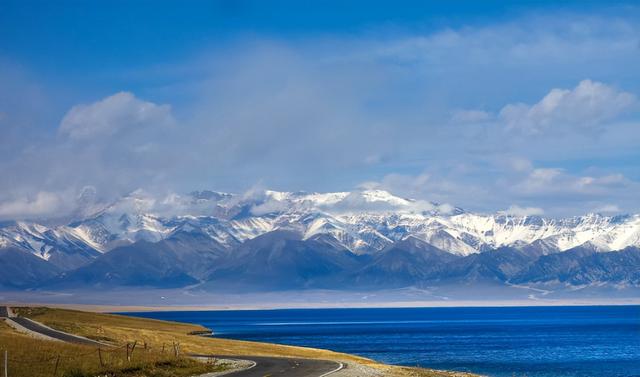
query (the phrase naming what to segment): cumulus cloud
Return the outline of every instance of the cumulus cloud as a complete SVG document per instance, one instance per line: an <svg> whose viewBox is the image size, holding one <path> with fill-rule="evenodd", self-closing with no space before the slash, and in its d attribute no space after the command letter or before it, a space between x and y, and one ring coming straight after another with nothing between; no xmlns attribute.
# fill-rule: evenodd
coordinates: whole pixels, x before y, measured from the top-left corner
<svg viewBox="0 0 640 377"><path fill-rule="evenodd" d="M520 203L508 205L508 209L499 212L520 216L531 215L560 216L569 214L582 214L593 211L597 208L604 208L613 197L626 203L625 207L617 207L623 212L634 212L634 192L640 189L640 183L631 179L620 173L591 172L587 174L581 174L557 167L536 167L533 162L515 157L506 157L492 161L487 161L488 165L473 165L461 170L451 169L433 169L414 176L410 175L391 174L384 177L379 181L370 181L365 184L367 188L385 189L391 192L417 198L437 198L436 202L451 203L468 211L493 212L506 201ZM434 208L435 211L446 212L443 208ZM451 212L455 210L451 205L446 204Z"/></svg>
<svg viewBox="0 0 640 377"><path fill-rule="evenodd" d="M60 124L60 132L68 136L72 139L81 140L111 136L121 131L133 128L146 127L160 127L169 124L173 121L170 105L160 105L137 98L130 92L120 92L88 105L76 105L67 112Z"/></svg>
<svg viewBox="0 0 640 377"><path fill-rule="evenodd" d="M521 207L517 205L511 205L508 209L500 212L508 215L519 216L521 217L526 216L539 216L544 214L544 209L537 207Z"/></svg>
<svg viewBox="0 0 640 377"><path fill-rule="evenodd" d="M10 202L26 191L33 200L38 191L61 192L67 188L96 187L98 200L111 200L140 187L161 192L188 192L201 187L240 193L260 180L265 187L294 191L344 191L371 180L374 187L425 203L451 203L466 209L491 212L515 203L544 208L547 214L576 214L613 201L626 211L640 211L638 200L632 195L638 176L626 161L637 157L640 141L636 93L635 66L640 65L637 43L640 29L634 19L605 17L590 18L561 16L526 17L497 24L477 25L423 33L410 31L301 38L297 40L256 38L239 40L174 63L140 67L133 80L121 79L123 91L95 102L51 89L49 97L65 97L49 118L32 117L47 113L35 94L16 95L25 85L0 86L1 135L0 142L0 173L11 178L0 181L0 202ZM277 209L277 203L270 203L257 211ZM90 88L74 88L71 92L88 93ZM7 74L0 68L0 79L4 84ZM25 132L27 124L43 124Z"/></svg>
<svg viewBox="0 0 640 377"><path fill-rule="evenodd" d="M550 128L575 127L586 129L601 128L605 122L612 120L638 106L638 101L634 94L622 91L602 83L589 80L583 80L574 89L553 89L537 103L530 105L520 103L507 105L500 110L499 117L509 129L520 130L526 133L533 134L541 133Z"/></svg>

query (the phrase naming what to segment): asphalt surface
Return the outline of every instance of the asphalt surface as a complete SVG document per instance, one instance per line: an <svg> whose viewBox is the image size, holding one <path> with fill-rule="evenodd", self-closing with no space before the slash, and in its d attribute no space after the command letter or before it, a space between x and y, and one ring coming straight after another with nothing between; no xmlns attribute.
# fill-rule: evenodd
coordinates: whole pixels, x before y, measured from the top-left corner
<svg viewBox="0 0 640 377"><path fill-rule="evenodd" d="M224 375L234 377L276 377L280 376L287 377L319 377L327 375L341 368L341 364L333 361L323 360L300 359L268 357L238 356L206 355L193 355L191 356L249 360L256 364L251 368ZM13 317L9 319L15 322L27 329L32 331L52 338L71 343L83 344L101 347L105 345L95 341L52 329L32 320L22 317ZM0 306L0 317L8 317L9 313L6 306Z"/></svg>
<svg viewBox="0 0 640 377"><path fill-rule="evenodd" d="M28 318L14 316L7 306L0 306L0 318L5 317L14 322L29 330L52 338L71 343L90 345L100 347L104 347L105 345L99 342L52 329Z"/></svg>
<svg viewBox="0 0 640 377"><path fill-rule="evenodd" d="M341 363L325 360L299 359L268 357L209 355L192 355L202 357L211 357L225 359L239 359L252 361L257 364L252 368L228 374L224 377L262 377L266 376L273 377L283 376L290 377L317 377L324 376L331 372L336 371L341 367Z"/></svg>
<svg viewBox="0 0 640 377"><path fill-rule="evenodd" d="M47 327L37 322L21 317L15 317L10 319L27 329L40 334L56 339L66 342L79 344L90 345L98 347L104 347L105 345L95 341L88 339L69 334L64 332L55 330Z"/></svg>

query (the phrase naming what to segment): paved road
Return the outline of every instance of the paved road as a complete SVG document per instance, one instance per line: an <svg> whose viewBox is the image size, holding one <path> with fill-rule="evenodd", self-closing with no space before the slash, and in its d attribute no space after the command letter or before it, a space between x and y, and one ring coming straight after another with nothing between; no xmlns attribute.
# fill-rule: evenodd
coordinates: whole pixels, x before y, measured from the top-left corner
<svg viewBox="0 0 640 377"><path fill-rule="evenodd" d="M0 306L0 317L12 317L6 321L12 321L29 330L49 337L63 341L72 343L90 345L100 347L105 347L106 345L96 341L78 336L77 336L60 331L52 329L39 323L23 317L17 317L11 316L11 311L5 306Z"/></svg>
<svg viewBox="0 0 640 377"><path fill-rule="evenodd" d="M45 326L39 323L23 317L16 317L10 319L27 329L41 334L56 339L66 342L80 344L90 345L100 347L104 347L105 345L90 339L85 338L77 336L60 331L55 330Z"/></svg>
<svg viewBox="0 0 640 377"><path fill-rule="evenodd" d="M315 377L328 376L332 372L341 369L342 365L337 362L325 360L298 359L269 357L245 356L229 356L217 355L213 356L207 355L192 355L202 357L212 357L226 359L239 359L253 361L256 365L252 368L224 375L230 377L265 377L263 376L276 377L282 376L291 377Z"/></svg>
<svg viewBox="0 0 640 377"><path fill-rule="evenodd" d="M249 360L254 362L255 366L249 369L228 374L225 376L236 377L262 377L266 376L273 377L283 376L290 377L317 377L326 376L339 369L343 366L337 362L325 360L298 359L267 357L204 355L191 355L194 356ZM23 317L13 317L9 320L13 321L27 329L40 334L66 342L91 345L100 347L105 345L95 341L52 329L39 323ZM5 306L0 306L0 317L8 317L10 313Z"/></svg>

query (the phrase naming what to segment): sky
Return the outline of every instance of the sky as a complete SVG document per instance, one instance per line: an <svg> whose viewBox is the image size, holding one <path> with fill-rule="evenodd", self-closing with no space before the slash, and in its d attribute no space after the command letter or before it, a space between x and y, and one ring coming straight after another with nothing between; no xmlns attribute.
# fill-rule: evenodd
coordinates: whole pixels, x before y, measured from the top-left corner
<svg viewBox="0 0 640 377"><path fill-rule="evenodd" d="M557 217L597 212L609 215L640 212L640 6L637 2L587 1L457 1L439 2L417 1L330 1L310 2L288 1L63 1L59 2L3 0L0 11L0 220L50 218L71 213L91 194L92 200L107 202L138 189L162 195L205 189L239 193L258 188L315 192L383 189L404 197L450 204L474 211Z"/></svg>

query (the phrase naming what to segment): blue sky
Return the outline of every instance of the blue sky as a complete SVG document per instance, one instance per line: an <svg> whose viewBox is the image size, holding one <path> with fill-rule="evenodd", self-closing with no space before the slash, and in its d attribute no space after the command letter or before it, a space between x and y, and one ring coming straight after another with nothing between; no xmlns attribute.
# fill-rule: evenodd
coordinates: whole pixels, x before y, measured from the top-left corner
<svg viewBox="0 0 640 377"><path fill-rule="evenodd" d="M102 201L139 188L162 193L207 188L238 192L258 187L286 190L328 191L378 187L405 196L448 203L475 211L563 216L595 211L610 214L640 211L637 193L640 188L640 77L640 9L635 2L568 1L564 2L522 1L396 2L195 1L186 3L162 1L58 2L2 1L0 13L0 167L4 179L0 184L0 218L44 217L73 211L82 189L92 187Z"/></svg>

